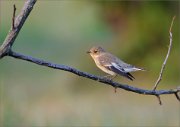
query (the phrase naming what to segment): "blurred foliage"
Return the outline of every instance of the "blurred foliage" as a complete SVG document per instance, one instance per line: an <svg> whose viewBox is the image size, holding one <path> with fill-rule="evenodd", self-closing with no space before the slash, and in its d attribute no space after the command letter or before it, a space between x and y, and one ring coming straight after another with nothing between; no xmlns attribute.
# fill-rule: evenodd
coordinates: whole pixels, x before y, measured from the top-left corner
<svg viewBox="0 0 180 127"><path fill-rule="evenodd" d="M137 66L146 68L148 72L139 72L132 74L137 78L133 83L121 77L114 79L117 81L133 85L142 88L151 89L157 78L163 61L167 52L167 48L169 43L169 28L173 15L177 16L174 23L173 30L173 44L172 51L168 60L162 81L159 86L159 89L168 89L176 87L180 81L179 38L179 1L82 1L47 1L39 0L27 20L19 34L13 47L15 51L53 62L68 65L84 71L98 75L106 75L95 66L91 58L85 53L89 48L95 45L100 45L110 52L115 54L123 60ZM1 97L0 110L1 114L0 118L0 122L2 126L77 126L174 126L180 126L179 103L175 100L174 96L162 96L163 106L159 106L155 97L137 95L126 91L120 90L115 95L112 88L101 84L72 74L39 66L23 61L6 57L0 60L0 89ZM0 3L0 43L1 45L10 29L13 5L16 4L18 15L23 5L24 1L9 1L2 0Z"/></svg>

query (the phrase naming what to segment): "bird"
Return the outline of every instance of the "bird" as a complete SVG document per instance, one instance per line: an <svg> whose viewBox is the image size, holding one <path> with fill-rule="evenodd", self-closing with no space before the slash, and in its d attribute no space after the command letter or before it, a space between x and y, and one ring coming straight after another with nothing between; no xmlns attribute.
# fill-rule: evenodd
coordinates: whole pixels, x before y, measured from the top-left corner
<svg viewBox="0 0 180 127"><path fill-rule="evenodd" d="M112 76L112 78L110 79L112 79L118 75L119 75L123 76L132 81L135 79L133 75L131 74L130 73L130 72L141 71L145 71L145 69L133 66L134 65L128 64L126 63L117 57L106 51L106 50L99 46L95 46L93 47L88 51L87 52L93 59L98 68L99 68L103 71L108 74L108 75L104 77Z"/></svg>

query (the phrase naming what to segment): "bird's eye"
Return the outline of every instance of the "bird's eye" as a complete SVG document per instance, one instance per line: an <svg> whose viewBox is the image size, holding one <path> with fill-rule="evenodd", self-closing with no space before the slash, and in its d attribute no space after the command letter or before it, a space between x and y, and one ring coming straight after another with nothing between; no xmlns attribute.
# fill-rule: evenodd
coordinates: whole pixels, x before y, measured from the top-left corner
<svg viewBox="0 0 180 127"><path fill-rule="evenodd" d="M94 49L94 53L97 53L99 51L95 50Z"/></svg>

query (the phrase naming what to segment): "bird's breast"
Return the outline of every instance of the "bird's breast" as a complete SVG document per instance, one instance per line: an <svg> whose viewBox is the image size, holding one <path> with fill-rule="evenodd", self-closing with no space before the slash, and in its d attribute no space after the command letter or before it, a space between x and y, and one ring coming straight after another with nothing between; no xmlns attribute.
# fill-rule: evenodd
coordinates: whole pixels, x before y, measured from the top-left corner
<svg viewBox="0 0 180 127"><path fill-rule="evenodd" d="M100 62L101 61L97 58L98 59L94 59L95 63L97 66L99 68L103 71L111 75L115 75L117 73L115 73L104 66L102 66L104 65L100 63L104 63L102 61Z"/></svg>

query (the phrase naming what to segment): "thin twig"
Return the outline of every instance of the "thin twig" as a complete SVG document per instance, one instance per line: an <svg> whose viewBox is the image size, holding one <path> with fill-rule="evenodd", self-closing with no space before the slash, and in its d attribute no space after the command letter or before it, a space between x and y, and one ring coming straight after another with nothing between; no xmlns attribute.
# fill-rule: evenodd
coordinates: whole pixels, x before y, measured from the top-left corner
<svg viewBox="0 0 180 127"><path fill-rule="evenodd" d="M162 103L161 99L159 95L156 95L157 98L160 105L162 105Z"/></svg>
<svg viewBox="0 0 180 127"><path fill-rule="evenodd" d="M175 94L175 95L178 101L179 100L180 102L180 98L177 91Z"/></svg>
<svg viewBox="0 0 180 127"><path fill-rule="evenodd" d="M157 90L156 89L158 85L162 79L163 72L165 68L166 63L167 63L168 58L171 51L172 45L172 28L174 20L176 16L174 16L172 20L171 25L169 31L169 35L170 41L169 42L168 51L165 59L162 65L161 70L159 74L159 76L153 88L153 90Z"/></svg>
<svg viewBox="0 0 180 127"><path fill-rule="evenodd" d="M13 6L13 11L12 24L12 29L15 29L15 20L16 8L15 3Z"/></svg>

